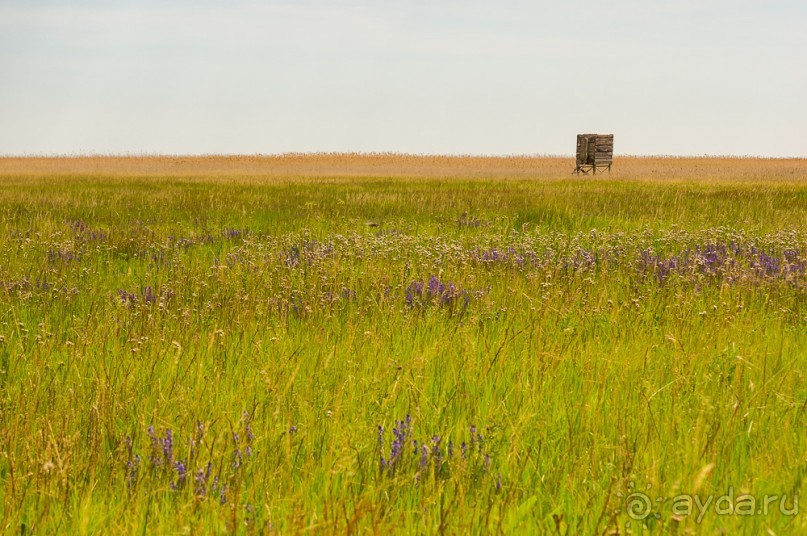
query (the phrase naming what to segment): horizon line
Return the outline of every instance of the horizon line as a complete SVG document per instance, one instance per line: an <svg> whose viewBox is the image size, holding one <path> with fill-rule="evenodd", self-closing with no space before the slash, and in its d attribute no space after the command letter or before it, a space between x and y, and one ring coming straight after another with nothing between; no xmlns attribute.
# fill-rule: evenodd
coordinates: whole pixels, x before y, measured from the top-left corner
<svg viewBox="0 0 807 536"><path fill-rule="evenodd" d="M107 153L0 153L0 159L70 159L93 158L232 158L237 157L260 158L307 157L330 156L434 158L488 158L492 159L521 158L574 159L575 154L509 153L421 153L386 151L322 151L304 152L290 151L275 153L161 153L157 152ZM614 159L621 158L699 159L736 159L805 160L807 156L780 156L721 154L626 154L614 154Z"/></svg>

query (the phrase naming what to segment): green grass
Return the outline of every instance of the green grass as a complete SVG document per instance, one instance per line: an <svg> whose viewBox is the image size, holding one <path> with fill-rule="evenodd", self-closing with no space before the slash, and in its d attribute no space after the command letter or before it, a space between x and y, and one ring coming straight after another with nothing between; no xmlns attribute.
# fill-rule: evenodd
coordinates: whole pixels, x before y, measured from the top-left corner
<svg viewBox="0 0 807 536"><path fill-rule="evenodd" d="M674 515L673 499L680 495L764 494L804 495L807 466L807 276L797 265L807 261L807 187L797 182L599 180L373 179L367 178L268 180L77 176L0 178L0 518L4 533L78 533L327 532L519 532L579 534L669 531L798 534L807 530L804 514L781 514L778 500L767 515ZM415 439L429 445L425 467L410 442L392 470L380 470L380 457L389 458L393 426L409 414ZM642 522L627 515L627 497L637 489L662 500ZM456 288L438 296L412 295L412 283L434 277ZM665 278L647 256L696 259ZM717 268L702 264L707 245L737 245ZM146 431L151 425L161 440L170 428L174 448L169 462ZM789 265L764 274L759 251ZM474 425L482 437L459 455ZM443 463L438 471L431 438L437 434ZM197 483L194 474L210 463L210 477ZM188 468L184 482L171 463L177 459ZM141 458L137 472L126 463Z"/></svg>

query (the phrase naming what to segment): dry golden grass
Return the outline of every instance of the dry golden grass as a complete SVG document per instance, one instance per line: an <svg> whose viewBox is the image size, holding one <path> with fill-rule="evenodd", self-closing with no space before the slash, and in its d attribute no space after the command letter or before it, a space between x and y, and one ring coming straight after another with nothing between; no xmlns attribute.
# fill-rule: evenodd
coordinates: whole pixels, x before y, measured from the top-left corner
<svg viewBox="0 0 807 536"><path fill-rule="evenodd" d="M119 156L53 157L0 157L0 177L29 176L85 176L90 175L115 176L285 178L306 177L410 177L517 178L560 179L569 178L574 165L573 158L520 156L494 157L470 156L429 156L398 154L288 154L268 156ZM643 180L721 181L804 182L807 178L807 159L767 159L739 158L617 157L615 161L612 174L597 175L614 179Z"/></svg>

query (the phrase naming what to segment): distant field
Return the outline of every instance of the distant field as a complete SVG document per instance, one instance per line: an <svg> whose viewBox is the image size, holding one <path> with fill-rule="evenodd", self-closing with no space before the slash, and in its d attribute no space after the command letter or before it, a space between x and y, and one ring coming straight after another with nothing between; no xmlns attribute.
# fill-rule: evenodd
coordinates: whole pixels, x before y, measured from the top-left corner
<svg viewBox="0 0 807 536"><path fill-rule="evenodd" d="M618 158L612 174L576 178L571 158L422 157L395 155L289 155L280 157L0 158L0 521L6 533L394 532L616 534L705 532L795 534L807 533L804 503L807 482L807 160Z"/></svg>
<svg viewBox="0 0 807 536"><path fill-rule="evenodd" d="M356 177L489 178L568 179L575 160L566 158L517 156L510 157L426 156L398 154L325 154L288 154L273 156L218 156L196 157L166 156L134 157L106 157L0 158L0 176L32 176L49 177L75 175L193 177L273 179L303 177ZM807 159L698 158L677 158L617 157L613 177L625 180L645 179L660 180L708 181L715 180L805 183Z"/></svg>

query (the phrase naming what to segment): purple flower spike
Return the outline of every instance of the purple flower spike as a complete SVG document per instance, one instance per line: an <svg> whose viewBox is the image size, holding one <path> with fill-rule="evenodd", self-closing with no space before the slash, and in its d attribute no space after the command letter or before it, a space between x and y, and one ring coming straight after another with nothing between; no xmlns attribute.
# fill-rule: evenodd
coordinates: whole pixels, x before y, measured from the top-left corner
<svg viewBox="0 0 807 536"><path fill-rule="evenodd" d="M151 286L146 286L143 292L143 298L144 302L149 304L157 302L157 297L155 295Z"/></svg>
<svg viewBox="0 0 807 536"><path fill-rule="evenodd" d="M429 450L427 446L426 445L422 445L421 450L420 465L421 469L423 469L427 468L429 461Z"/></svg>
<svg viewBox="0 0 807 536"><path fill-rule="evenodd" d="M176 461L173 466L177 474L177 481L171 483L171 488L176 491L178 489L183 487L186 479L187 473L187 468L184 463L180 461Z"/></svg>
<svg viewBox="0 0 807 536"><path fill-rule="evenodd" d="M171 429L166 429L165 434L165 438L162 443L162 449L165 460L170 464L173 460L173 438Z"/></svg>
<svg viewBox="0 0 807 536"><path fill-rule="evenodd" d="M206 495L207 491L207 483L209 479L211 471L212 465L211 463L208 463L205 470L200 469L194 474L195 492L196 496L202 496ZM217 476L214 482L214 486L218 485L217 484ZM216 489L212 489L213 493Z"/></svg>

